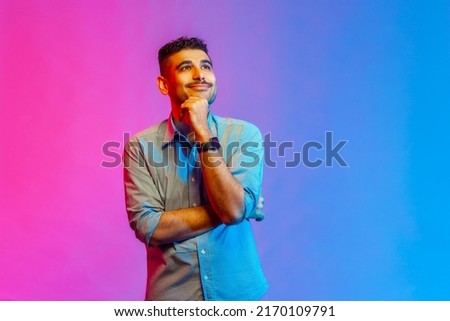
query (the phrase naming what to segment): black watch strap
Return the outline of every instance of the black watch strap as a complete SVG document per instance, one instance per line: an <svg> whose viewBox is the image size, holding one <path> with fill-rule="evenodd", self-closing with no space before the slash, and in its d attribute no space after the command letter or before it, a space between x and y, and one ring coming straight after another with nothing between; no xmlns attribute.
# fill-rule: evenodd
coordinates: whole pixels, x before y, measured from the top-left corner
<svg viewBox="0 0 450 321"><path fill-rule="evenodd" d="M198 148L198 152L204 152L210 150L218 150L222 147L221 146L217 137L212 137L206 142L202 144L199 144L197 148Z"/></svg>

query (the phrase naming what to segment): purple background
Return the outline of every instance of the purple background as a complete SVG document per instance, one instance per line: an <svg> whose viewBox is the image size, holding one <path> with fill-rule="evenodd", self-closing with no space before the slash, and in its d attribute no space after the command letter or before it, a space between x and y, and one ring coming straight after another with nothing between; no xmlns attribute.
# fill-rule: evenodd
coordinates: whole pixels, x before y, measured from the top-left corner
<svg viewBox="0 0 450 321"><path fill-rule="evenodd" d="M264 188L266 221L254 224L259 252L270 286L266 300L450 300L449 144L450 6L448 1L334 1L188 1L0 0L0 300L143 300L145 284L145 251L127 224L120 166L108 169L100 164L115 160L102 153L102 146L109 141L120 142L120 147L110 149L122 154L124 132L134 134L169 115L169 101L156 90L157 50L163 43L183 35L197 35L208 42L219 84L218 98L212 107L217 114L252 121L279 143L292 140L294 146L283 156L273 157L278 166L265 168ZM325 142L325 131L333 131L334 145L340 140L349 140L340 153L350 167L304 167L286 168L284 164L309 141ZM311 159L324 156L323 150L310 155Z"/></svg>

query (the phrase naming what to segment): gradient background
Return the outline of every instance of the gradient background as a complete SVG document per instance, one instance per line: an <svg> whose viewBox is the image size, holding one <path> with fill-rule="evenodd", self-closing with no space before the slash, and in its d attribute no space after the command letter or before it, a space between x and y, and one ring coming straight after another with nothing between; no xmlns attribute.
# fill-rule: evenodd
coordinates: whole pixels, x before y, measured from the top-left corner
<svg viewBox="0 0 450 321"><path fill-rule="evenodd" d="M219 83L219 95L212 108L217 114L250 120L277 141L294 141L294 147L283 157L274 157L276 168L265 167L264 189L266 221L254 224L259 252L270 286L266 300L450 300L449 140L450 108L450 1L311 1L186 1L0 0L0 300L143 300L145 285L145 250L128 226L124 205L121 167L103 168L101 162L114 160L102 154L102 146L109 141L120 142L120 147L110 149L122 154L124 133L135 133L168 116L170 102L156 90L157 50L162 44L182 35L195 35L207 40ZM285 168L284 163L310 139L324 143L326 131L333 131L334 140L350 140L340 153L351 167Z"/></svg>

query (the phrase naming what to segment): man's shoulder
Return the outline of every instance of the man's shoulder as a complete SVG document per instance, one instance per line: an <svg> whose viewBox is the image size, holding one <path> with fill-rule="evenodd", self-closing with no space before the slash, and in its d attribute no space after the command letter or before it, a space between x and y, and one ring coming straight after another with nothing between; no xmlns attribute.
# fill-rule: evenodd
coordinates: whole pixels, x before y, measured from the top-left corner
<svg viewBox="0 0 450 321"><path fill-rule="evenodd" d="M243 120L229 117L222 117L217 115L213 115L213 118L217 125L219 129L226 130L241 130L247 135L257 135L261 136L261 133L259 128L254 124L248 121Z"/></svg>
<svg viewBox="0 0 450 321"><path fill-rule="evenodd" d="M165 133L167 129L167 125L168 119L165 119L147 128L142 130L135 134L131 137L131 140L138 141L154 141L159 139L163 139Z"/></svg>

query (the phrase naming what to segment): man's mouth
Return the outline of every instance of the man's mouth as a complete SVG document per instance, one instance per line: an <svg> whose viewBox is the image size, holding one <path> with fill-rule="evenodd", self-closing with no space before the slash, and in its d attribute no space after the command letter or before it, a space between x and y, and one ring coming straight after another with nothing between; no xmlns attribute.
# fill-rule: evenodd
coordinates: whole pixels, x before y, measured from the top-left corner
<svg viewBox="0 0 450 321"><path fill-rule="evenodd" d="M187 87L196 90L205 90L209 89L212 85L213 84L207 83L191 83L193 84L188 84Z"/></svg>

